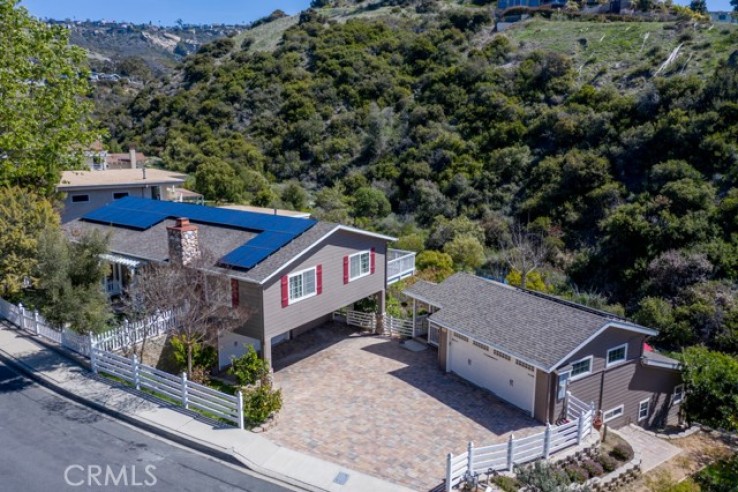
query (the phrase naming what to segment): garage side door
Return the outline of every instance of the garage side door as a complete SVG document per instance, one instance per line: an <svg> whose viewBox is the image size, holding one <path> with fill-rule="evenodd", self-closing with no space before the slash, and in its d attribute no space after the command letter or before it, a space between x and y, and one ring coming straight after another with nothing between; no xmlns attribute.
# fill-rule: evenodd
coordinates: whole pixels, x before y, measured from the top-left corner
<svg viewBox="0 0 738 492"><path fill-rule="evenodd" d="M476 385L491 391L501 398L518 407L528 412L532 412L533 396L535 385L533 368L516 362L516 360L483 344L470 341L467 337L453 332L449 351L451 371Z"/></svg>

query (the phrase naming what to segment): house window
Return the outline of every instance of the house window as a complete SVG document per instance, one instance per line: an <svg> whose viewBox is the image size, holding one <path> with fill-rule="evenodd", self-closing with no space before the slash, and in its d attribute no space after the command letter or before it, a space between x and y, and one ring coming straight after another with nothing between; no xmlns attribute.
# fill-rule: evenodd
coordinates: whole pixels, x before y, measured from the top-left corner
<svg viewBox="0 0 738 492"><path fill-rule="evenodd" d="M312 268L299 272L289 276L289 299L290 303L298 301L313 296L317 294L316 283L316 268Z"/></svg>
<svg viewBox="0 0 738 492"><path fill-rule="evenodd" d="M682 384L675 386L672 397L672 404L678 404L682 402L683 401L684 393L684 386L685 385Z"/></svg>
<svg viewBox="0 0 738 492"><path fill-rule="evenodd" d="M89 202L89 195L83 194L85 195L72 195L71 199L73 203Z"/></svg>
<svg viewBox="0 0 738 492"><path fill-rule="evenodd" d="M568 382L571 377L571 371L567 371L559 374L558 379L557 397L557 401L562 401L565 397L568 386Z"/></svg>
<svg viewBox="0 0 738 492"><path fill-rule="evenodd" d="M353 280L370 274L371 270L371 255L370 251L365 251L349 256L349 280Z"/></svg>
<svg viewBox="0 0 738 492"><path fill-rule="evenodd" d="M644 420L648 418L649 414L650 406L650 398L639 403L639 407L638 420L639 422Z"/></svg>
<svg viewBox="0 0 738 492"><path fill-rule="evenodd" d="M121 199L129 196L129 193L127 192L116 192L114 193L113 194L113 199L115 200L119 200Z"/></svg>
<svg viewBox="0 0 738 492"><path fill-rule="evenodd" d="M610 421L623 415L624 409L624 404L604 412L603 417L604 422Z"/></svg>
<svg viewBox="0 0 738 492"><path fill-rule="evenodd" d="M609 367L621 363L625 361L627 357L627 344L623 344L607 351L607 361L606 366Z"/></svg>
<svg viewBox="0 0 738 492"><path fill-rule="evenodd" d="M588 357L583 359L572 364L571 374L571 378L575 379L583 377L591 373L592 369L592 364L593 356Z"/></svg>

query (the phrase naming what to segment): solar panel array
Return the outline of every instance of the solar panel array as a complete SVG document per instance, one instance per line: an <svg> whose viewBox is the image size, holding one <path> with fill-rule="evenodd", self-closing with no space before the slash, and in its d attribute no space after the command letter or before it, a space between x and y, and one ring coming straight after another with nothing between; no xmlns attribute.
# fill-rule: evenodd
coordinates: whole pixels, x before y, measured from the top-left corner
<svg viewBox="0 0 738 492"><path fill-rule="evenodd" d="M238 229L259 234L220 259L221 264L235 268L250 269L315 224L316 220L264 214L259 213L215 208L206 206L153 200L133 197L127 197L95 210L83 216L81 220L142 231L150 228L168 219L187 217L191 222Z"/></svg>

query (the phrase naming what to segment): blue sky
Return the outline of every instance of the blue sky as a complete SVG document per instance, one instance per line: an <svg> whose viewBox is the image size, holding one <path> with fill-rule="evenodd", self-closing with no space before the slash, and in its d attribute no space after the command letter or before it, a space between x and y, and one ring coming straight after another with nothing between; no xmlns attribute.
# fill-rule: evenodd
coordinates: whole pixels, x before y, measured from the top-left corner
<svg viewBox="0 0 738 492"><path fill-rule="evenodd" d="M22 0L21 4L37 17L47 17L56 19L97 20L101 19L142 23L152 22L156 24L174 25L178 18L187 23L201 24L218 23L246 23L267 15L278 8L292 15L308 7L311 0L274 0L270 1L256 0ZM731 10L730 0L707 0L709 10ZM688 4L690 0L675 0L680 4Z"/></svg>
<svg viewBox="0 0 738 492"><path fill-rule="evenodd" d="M278 8L292 15L308 7L311 0L278 0L274 1L252 0L22 0L21 5L27 8L32 15L43 18L87 20L111 20L144 23L151 21L155 24L174 25L177 19L181 19L186 23L200 24L219 23L246 23L265 16Z"/></svg>

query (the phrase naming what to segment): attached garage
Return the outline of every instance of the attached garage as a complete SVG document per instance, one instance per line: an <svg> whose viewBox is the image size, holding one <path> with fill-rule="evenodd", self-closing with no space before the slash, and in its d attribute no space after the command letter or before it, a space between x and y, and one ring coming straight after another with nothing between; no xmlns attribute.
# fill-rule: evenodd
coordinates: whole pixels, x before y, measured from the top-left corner
<svg viewBox="0 0 738 492"><path fill-rule="evenodd" d="M508 402L532 414L533 410L535 389L535 368L487 345L470 339L466 336L457 332L451 331L448 362L448 369L452 372L480 387L487 389Z"/></svg>

